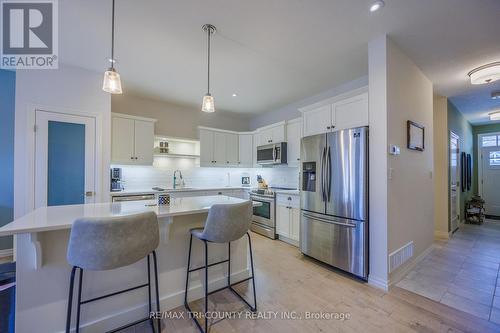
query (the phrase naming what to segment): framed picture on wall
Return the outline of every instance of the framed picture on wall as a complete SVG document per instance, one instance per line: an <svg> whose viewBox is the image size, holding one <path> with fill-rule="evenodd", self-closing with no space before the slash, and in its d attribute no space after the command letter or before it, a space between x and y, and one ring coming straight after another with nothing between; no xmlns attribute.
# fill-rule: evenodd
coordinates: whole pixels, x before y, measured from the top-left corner
<svg viewBox="0 0 500 333"><path fill-rule="evenodd" d="M424 126L412 121L408 120L407 123L407 148L413 150L424 151L425 147L424 145L425 135L425 130Z"/></svg>

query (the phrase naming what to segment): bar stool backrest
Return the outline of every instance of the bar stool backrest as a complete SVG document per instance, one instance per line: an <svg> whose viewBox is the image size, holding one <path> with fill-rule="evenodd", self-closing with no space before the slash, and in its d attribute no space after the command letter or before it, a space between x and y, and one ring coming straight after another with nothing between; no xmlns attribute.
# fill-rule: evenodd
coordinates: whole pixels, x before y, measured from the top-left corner
<svg viewBox="0 0 500 333"><path fill-rule="evenodd" d="M67 260L71 265L90 270L109 270L130 265L144 258L159 246L159 229L157 217L154 212L148 212L133 215L102 218L84 218L76 220L73 224L71 230L67 253Z"/></svg>
<svg viewBox="0 0 500 333"><path fill-rule="evenodd" d="M215 204L211 206L208 215L201 238L210 242L223 243L231 242L241 238L248 232L252 220L253 210L252 201L247 201L239 204Z"/></svg>

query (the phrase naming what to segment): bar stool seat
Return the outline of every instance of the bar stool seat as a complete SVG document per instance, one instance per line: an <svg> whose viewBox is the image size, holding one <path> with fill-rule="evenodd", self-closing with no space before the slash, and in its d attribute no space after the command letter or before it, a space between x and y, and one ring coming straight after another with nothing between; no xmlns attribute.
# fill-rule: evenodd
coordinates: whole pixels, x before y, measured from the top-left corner
<svg viewBox="0 0 500 333"><path fill-rule="evenodd" d="M255 312L257 308L253 254L250 235L248 231L251 223L253 212L253 208L251 200L238 204L218 204L214 205L210 208L204 228L196 228L190 229L190 239L187 268L185 294L184 304L188 312L193 314L188 302L189 277L191 272L205 269L205 296L204 301L205 315L204 330L196 316L191 316L199 330L203 333L208 332L208 322L207 318L208 308L208 296L221 290L228 289L232 292L249 307L251 311ZM231 242L235 241L247 235L250 255L251 269L251 276L235 283L231 283ZM228 267L227 286L210 292L208 290L208 267L228 262ZM228 259L216 263L208 264L208 243L228 243ZM193 236L204 242L205 254L205 262L203 266L191 269L191 255ZM248 280L252 280L254 304L253 306L232 287Z"/></svg>
<svg viewBox="0 0 500 333"><path fill-rule="evenodd" d="M149 315L145 318L125 325L108 332L115 332L145 321L150 321L154 332L154 321L150 315L152 311L150 257L153 258L155 281L156 304L157 312L160 312L156 250L159 244L159 231L157 215L153 212L132 215L103 218L89 218L76 220L72 225L67 253L67 259L72 268L70 279L66 325L66 333L70 332L71 326L74 282L77 269L79 273L76 322L75 332L78 333L80 329L80 309L82 305L141 288L148 287L149 309ZM136 263L147 257L147 282L137 286L90 299L82 300L83 270L98 271L111 270ZM161 320L156 320L158 333L161 332Z"/></svg>

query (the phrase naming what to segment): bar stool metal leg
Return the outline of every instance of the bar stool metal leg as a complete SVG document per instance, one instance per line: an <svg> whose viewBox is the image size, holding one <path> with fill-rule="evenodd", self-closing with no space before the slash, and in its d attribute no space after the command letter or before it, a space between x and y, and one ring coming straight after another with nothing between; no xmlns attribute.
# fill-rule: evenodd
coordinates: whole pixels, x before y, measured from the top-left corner
<svg viewBox="0 0 500 333"><path fill-rule="evenodd" d="M208 244L206 240L204 240L205 250L205 298L204 302L205 308L205 315L204 320L205 332L208 332L208 317L207 319L208 311Z"/></svg>
<svg viewBox="0 0 500 333"><path fill-rule="evenodd" d="M74 286L75 273L77 268L78 267L74 266L72 268L70 279L70 283L68 300L68 304L66 322L66 333L70 333L70 329L71 319L72 309Z"/></svg>
<svg viewBox="0 0 500 333"><path fill-rule="evenodd" d="M253 294L254 298L254 306L252 310L254 313L257 309L256 293L255 282L255 275L254 268L253 255L253 251L251 242L251 238L249 232L247 232L248 242L250 254L251 267L252 273Z"/></svg>
<svg viewBox="0 0 500 333"><path fill-rule="evenodd" d="M156 302L156 303L158 314L161 310L160 309L159 290L158 276L157 261L156 253L157 252L153 251L154 268L155 278ZM159 319L157 319L157 323L158 333L161 333L161 320ZM151 307L151 302L150 305Z"/></svg>
<svg viewBox="0 0 500 333"><path fill-rule="evenodd" d="M79 278L78 297L77 309L76 328L76 333L79 333L80 316L81 304L81 300L83 273L83 269L81 268L79 268L80 273L79 274Z"/></svg>
<svg viewBox="0 0 500 333"><path fill-rule="evenodd" d="M189 245L188 256L187 271L186 275L185 294L184 303L185 307L189 309L187 298L188 294L189 276L191 256L191 252L193 236L191 234L190 236L190 240Z"/></svg>

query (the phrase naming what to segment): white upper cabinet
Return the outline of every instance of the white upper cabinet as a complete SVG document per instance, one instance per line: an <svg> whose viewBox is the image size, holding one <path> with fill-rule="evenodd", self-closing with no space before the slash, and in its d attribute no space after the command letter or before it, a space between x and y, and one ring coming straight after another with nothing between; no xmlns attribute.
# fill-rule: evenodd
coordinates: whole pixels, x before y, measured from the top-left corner
<svg viewBox="0 0 500 333"><path fill-rule="evenodd" d="M258 138L258 145L260 146L274 143L285 142L285 123L283 122L278 124L268 126L263 128L259 130L257 134Z"/></svg>
<svg viewBox="0 0 500 333"><path fill-rule="evenodd" d="M134 133L135 145L135 159L137 164L146 165L153 165L154 143L154 123L150 121L135 120L135 129Z"/></svg>
<svg viewBox="0 0 500 333"><path fill-rule="evenodd" d="M220 132L214 132L213 149L214 155L213 153L214 164L220 166L224 166L227 164L226 153L227 148L226 141L226 133Z"/></svg>
<svg viewBox="0 0 500 333"><path fill-rule="evenodd" d="M226 163L231 166L238 166L239 158L239 142L238 135L236 134L226 134Z"/></svg>
<svg viewBox="0 0 500 333"><path fill-rule="evenodd" d="M153 165L154 141L154 124L155 120L146 118L117 114L112 114L112 129L111 162L115 164Z"/></svg>
<svg viewBox="0 0 500 333"><path fill-rule="evenodd" d="M369 122L368 115L368 92L359 92L356 94L352 94L348 97L338 99L332 102L326 101L323 103L317 103L318 106L307 107L301 110L303 113L303 136L309 136L339 130L364 126L368 126Z"/></svg>
<svg viewBox="0 0 500 333"><path fill-rule="evenodd" d="M239 156L238 165L241 167L253 167L253 154L254 156L253 149L254 151L253 142L253 134L238 134L238 152Z"/></svg>
<svg viewBox="0 0 500 333"><path fill-rule="evenodd" d="M303 118L304 136L309 136L318 134L325 133L331 129L332 123L332 104L328 104L311 110L303 113Z"/></svg>
<svg viewBox="0 0 500 333"><path fill-rule="evenodd" d="M365 93L337 102L333 104L333 110L334 120L333 124L336 130L346 129L351 128L364 126L368 126L368 93Z"/></svg>
<svg viewBox="0 0 500 333"><path fill-rule="evenodd" d="M214 150L213 152L214 146L213 142L214 140L214 132L209 130L200 129L199 133L200 143L200 166L212 166L214 163Z"/></svg>
<svg viewBox="0 0 500 333"><path fill-rule="evenodd" d="M287 158L288 166L294 167L299 166L300 162L300 142L302 135L302 118L298 118L287 122L286 128L286 132L287 140L286 138L287 146Z"/></svg>
<svg viewBox="0 0 500 333"><path fill-rule="evenodd" d="M238 166L239 158L239 143L238 134L225 131L219 131L212 129L204 128L200 128L200 166L216 166L221 167L234 166Z"/></svg>

